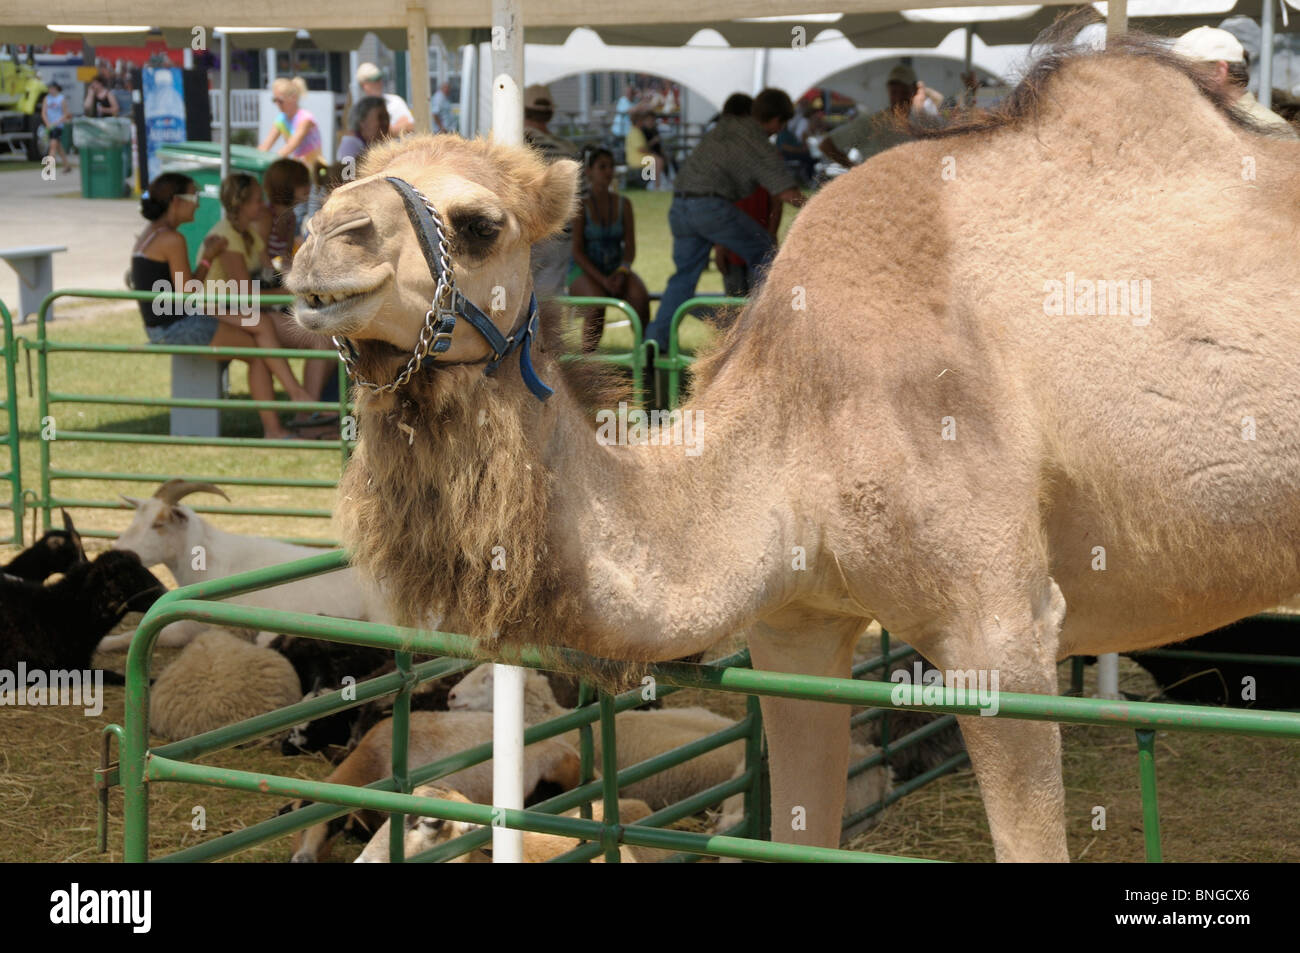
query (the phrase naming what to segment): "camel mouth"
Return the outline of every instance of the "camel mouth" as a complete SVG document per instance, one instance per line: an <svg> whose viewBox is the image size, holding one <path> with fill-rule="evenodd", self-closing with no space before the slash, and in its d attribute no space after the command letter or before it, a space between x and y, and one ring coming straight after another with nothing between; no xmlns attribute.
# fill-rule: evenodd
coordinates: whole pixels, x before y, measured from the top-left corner
<svg viewBox="0 0 1300 953"><path fill-rule="evenodd" d="M305 309L320 314L327 314L335 308L356 303L376 293L382 285L367 289L357 290L299 292L297 299L305 305Z"/></svg>
<svg viewBox="0 0 1300 953"><path fill-rule="evenodd" d="M345 330L350 316L355 317L354 311L375 299L388 283L392 275L386 275L382 281L370 288L328 290L324 289L298 290L295 295L294 316L303 327L315 331L331 329L337 332Z"/></svg>

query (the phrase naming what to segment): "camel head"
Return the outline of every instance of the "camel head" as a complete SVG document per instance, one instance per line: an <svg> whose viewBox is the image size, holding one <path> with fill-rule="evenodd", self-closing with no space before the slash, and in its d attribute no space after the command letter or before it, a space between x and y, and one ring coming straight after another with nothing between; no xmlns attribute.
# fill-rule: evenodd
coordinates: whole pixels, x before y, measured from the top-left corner
<svg viewBox="0 0 1300 953"><path fill-rule="evenodd" d="M579 166L565 159L549 165L527 146L504 146L485 139L467 140L451 135L410 136L374 148L363 161L357 180L337 188L309 224L310 236L295 257L287 287L296 296L295 317L306 329L352 340L368 377L381 382L393 379L415 349L437 285L402 197L387 177L401 178L426 198L442 221L456 288L506 336L526 314L532 287L529 265L531 245L560 231L574 212ZM465 320L458 320L447 349L436 356L440 363L470 363L492 357L488 341Z"/></svg>

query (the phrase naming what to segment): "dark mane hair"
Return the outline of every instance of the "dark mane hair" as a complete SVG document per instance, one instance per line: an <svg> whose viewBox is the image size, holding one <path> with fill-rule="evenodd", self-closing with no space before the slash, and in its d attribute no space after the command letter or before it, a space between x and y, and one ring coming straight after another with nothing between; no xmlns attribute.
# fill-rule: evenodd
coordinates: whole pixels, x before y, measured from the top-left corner
<svg viewBox="0 0 1300 953"><path fill-rule="evenodd" d="M942 128L911 127L910 132L918 138L945 138L1018 126L1035 118L1047 97L1052 81L1067 63L1091 57L1135 57L1154 62L1186 75L1201 94L1235 125L1256 132L1266 132L1265 128L1234 107L1232 99L1215 85L1208 66L1178 55L1170 49L1165 38L1137 32L1107 38L1105 50L1076 47L1073 42L1083 27L1105 21L1090 7L1084 7L1061 16L1035 40L1031 48L1032 66L1008 97L992 109L973 111Z"/></svg>

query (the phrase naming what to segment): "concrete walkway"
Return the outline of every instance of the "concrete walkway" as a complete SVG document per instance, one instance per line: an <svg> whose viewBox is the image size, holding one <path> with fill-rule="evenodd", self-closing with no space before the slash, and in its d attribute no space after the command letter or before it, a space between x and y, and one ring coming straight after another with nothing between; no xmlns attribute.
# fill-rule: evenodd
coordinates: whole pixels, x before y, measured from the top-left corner
<svg viewBox="0 0 1300 953"><path fill-rule="evenodd" d="M145 226L137 198L117 200L80 198L80 170L75 164L71 172L58 174L53 182L42 179L40 167L6 170L4 162L0 166L0 247L49 244L66 246L68 250L53 256L54 288L77 287L125 290L124 277L134 239ZM0 261L0 297L13 313L18 308L19 286L18 275L6 264ZM104 309L104 302L69 301L56 304L55 311L73 314L92 308Z"/></svg>

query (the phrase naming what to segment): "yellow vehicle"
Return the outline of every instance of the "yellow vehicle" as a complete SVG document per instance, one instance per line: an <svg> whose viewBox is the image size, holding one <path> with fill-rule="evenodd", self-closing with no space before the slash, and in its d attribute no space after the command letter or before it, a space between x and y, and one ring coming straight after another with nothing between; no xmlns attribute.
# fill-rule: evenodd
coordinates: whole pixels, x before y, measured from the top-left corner
<svg viewBox="0 0 1300 953"><path fill-rule="evenodd" d="M29 49L27 62L19 62L13 47L0 47L0 156L7 150L10 154L23 153L28 161L38 161L43 151L40 146L41 106L47 87L38 75Z"/></svg>

